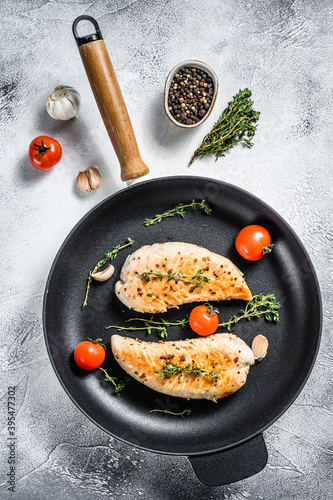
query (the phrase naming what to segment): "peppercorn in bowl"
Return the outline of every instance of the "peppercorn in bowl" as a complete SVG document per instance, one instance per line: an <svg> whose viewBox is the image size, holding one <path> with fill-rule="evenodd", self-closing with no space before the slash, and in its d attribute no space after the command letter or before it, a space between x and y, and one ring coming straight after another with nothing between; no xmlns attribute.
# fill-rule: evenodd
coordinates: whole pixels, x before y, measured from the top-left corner
<svg viewBox="0 0 333 500"><path fill-rule="evenodd" d="M185 128L194 128L204 122L209 115L214 105L218 90L218 78L214 71L206 64L200 61L191 60L187 60L176 65L170 72L166 80L164 98L164 105L165 111L170 120L176 125Z"/></svg>

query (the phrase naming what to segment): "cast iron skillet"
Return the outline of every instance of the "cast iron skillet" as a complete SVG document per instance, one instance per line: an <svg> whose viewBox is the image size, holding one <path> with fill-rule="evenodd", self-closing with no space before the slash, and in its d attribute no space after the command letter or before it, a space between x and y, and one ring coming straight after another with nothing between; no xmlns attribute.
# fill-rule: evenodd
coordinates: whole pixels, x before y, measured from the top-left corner
<svg viewBox="0 0 333 500"><path fill-rule="evenodd" d="M306 382L313 366L319 346L322 320L320 293L316 276L307 252L290 226L271 208L248 192L223 182L201 177L179 176L143 182L116 193L92 209L73 229L58 252L49 275L44 296L43 317L45 340L53 367L66 392L82 412L104 431L124 442L152 452L188 456L199 479L208 485L222 485L250 476L263 468L267 461L267 451L261 434L285 412L298 395ZM259 293L274 293L281 304L279 324L270 324L262 318L238 323L231 331L249 343L259 332L269 339L269 350L264 360L252 367L245 386L233 395L214 403L210 401L189 401L162 395L133 380L119 396L114 395L113 385L105 380L102 371L85 372L76 366L73 359L73 350L78 343L87 338L102 338L107 347L106 359L103 365L110 375L122 378L124 373L113 358L110 347L110 336L116 330L104 330L107 325L126 325L125 320L131 317L147 317L127 310L114 294L114 284L127 255L142 245L166 241L182 241L199 245L229 258L242 270L253 295ZM234 247L235 237L242 227L252 223L262 224L270 231L275 246L273 252L257 262L249 262L240 257ZM87 307L82 311L87 276L104 254L116 245L125 243L128 236L136 241L134 245L119 252L116 259L114 276L108 282L92 284ZM186 218L166 218L160 224L144 227L144 220L191 199L206 199L214 210L209 217L200 210L189 209ZM219 303L221 321L225 321L245 307L244 301ZM184 339L196 336L190 330L173 327L168 330L168 340ZM158 413L148 413L153 409L167 409L180 412L188 406L193 414L184 418ZM184 305L178 310L171 310L162 316L171 320L183 318L194 305ZM139 331L122 333L143 340L158 341L157 335Z"/></svg>

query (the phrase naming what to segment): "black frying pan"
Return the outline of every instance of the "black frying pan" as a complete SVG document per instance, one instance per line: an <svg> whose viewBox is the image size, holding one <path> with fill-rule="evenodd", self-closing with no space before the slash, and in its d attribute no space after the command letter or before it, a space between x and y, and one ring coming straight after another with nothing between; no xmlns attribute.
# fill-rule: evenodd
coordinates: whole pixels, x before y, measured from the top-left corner
<svg viewBox="0 0 333 500"><path fill-rule="evenodd" d="M322 319L320 294L317 279L307 252L294 232L276 212L257 198L243 190L219 181L199 177L181 176L143 182L112 195L89 212L75 227L64 242L55 259L46 286L43 313L45 340L53 367L66 392L85 415L106 432L127 443L152 452L188 456L199 479L206 484L221 485L247 477L261 470L266 464L268 454L261 433L280 417L293 402L303 387L312 369L319 345ZM269 350L265 359L251 368L245 386L233 395L214 403L209 401L190 401L164 396L134 381L118 396L114 396L112 384L105 381L101 371L83 372L73 362L73 350L82 339L102 337L108 348L104 365L109 374L122 378L124 374L113 358L110 347L111 330L104 330L106 325L126 325L125 320L134 315L114 296L114 284L127 255L142 245L165 241L182 241L200 245L229 258L243 271L252 293L274 293L281 305L279 324L269 324L263 318L239 323L231 330L248 343L260 332L269 339ZM275 244L273 252L257 262L246 261L235 251L234 240L241 227L252 223L261 224L268 229ZM92 284L87 307L82 311L87 275L109 249L126 241L128 236L136 241L132 248L121 251L114 262L115 274L108 282ZM145 219L194 198L207 200L214 210L211 215L189 209L185 219L168 218L156 225L144 227ZM245 307L243 301L219 303L221 321L225 321ZM188 406L192 407L192 414L182 419L161 413L148 413L155 408L181 411ZM169 341L194 336L190 330L173 327L168 330ZM184 305L178 310L170 310L163 317L173 320L184 317L194 305ZM157 342L157 336L139 332L126 332L130 336Z"/></svg>

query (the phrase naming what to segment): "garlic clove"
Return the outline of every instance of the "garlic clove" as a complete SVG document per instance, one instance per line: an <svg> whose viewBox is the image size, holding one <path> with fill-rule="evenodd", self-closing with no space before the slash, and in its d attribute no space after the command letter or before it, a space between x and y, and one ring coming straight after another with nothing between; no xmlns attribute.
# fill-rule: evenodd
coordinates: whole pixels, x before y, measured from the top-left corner
<svg viewBox="0 0 333 500"><path fill-rule="evenodd" d="M77 184L80 189L87 192L91 191L91 188L89 183L88 178L85 171L80 171L77 177Z"/></svg>
<svg viewBox="0 0 333 500"><path fill-rule="evenodd" d="M77 184L80 189L87 192L94 190L99 188L102 182L102 177L97 167L91 166L84 170L80 171L77 177Z"/></svg>
<svg viewBox="0 0 333 500"><path fill-rule="evenodd" d="M258 335L253 339L251 348L254 354L256 362L262 359L266 356L266 355L268 348L268 342L267 338L262 335Z"/></svg>
<svg viewBox="0 0 333 500"><path fill-rule="evenodd" d="M96 189L100 187L102 181L102 177L97 167L89 167L86 171L88 179L90 185L92 190Z"/></svg>
<svg viewBox="0 0 333 500"><path fill-rule="evenodd" d="M109 265L107 268L100 272L97 272L93 274L91 274L91 277L97 281L102 282L107 280L113 275L114 271L114 267L113 265Z"/></svg>

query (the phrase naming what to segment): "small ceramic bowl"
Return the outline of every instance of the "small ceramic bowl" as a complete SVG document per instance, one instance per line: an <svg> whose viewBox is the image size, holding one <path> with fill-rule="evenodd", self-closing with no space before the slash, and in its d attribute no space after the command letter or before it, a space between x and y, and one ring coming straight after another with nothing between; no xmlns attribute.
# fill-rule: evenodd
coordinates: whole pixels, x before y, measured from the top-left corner
<svg viewBox="0 0 333 500"><path fill-rule="evenodd" d="M165 111L169 119L176 125L183 128L189 129L194 128L200 125L207 119L211 112L213 108L217 96L218 88L218 79L216 74L209 65L203 62L195 60L187 60L180 63L173 67L168 76L166 80L165 86L164 97L164 105ZM203 118L196 123L189 125L179 122L176 119L171 113L169 109L168 102L168 97L170 86L175 74L183 67L196 68L200 69L206 72L212 79L214 88L214 92L212 97L212 101L210 107L207 111Z"/></svg>

